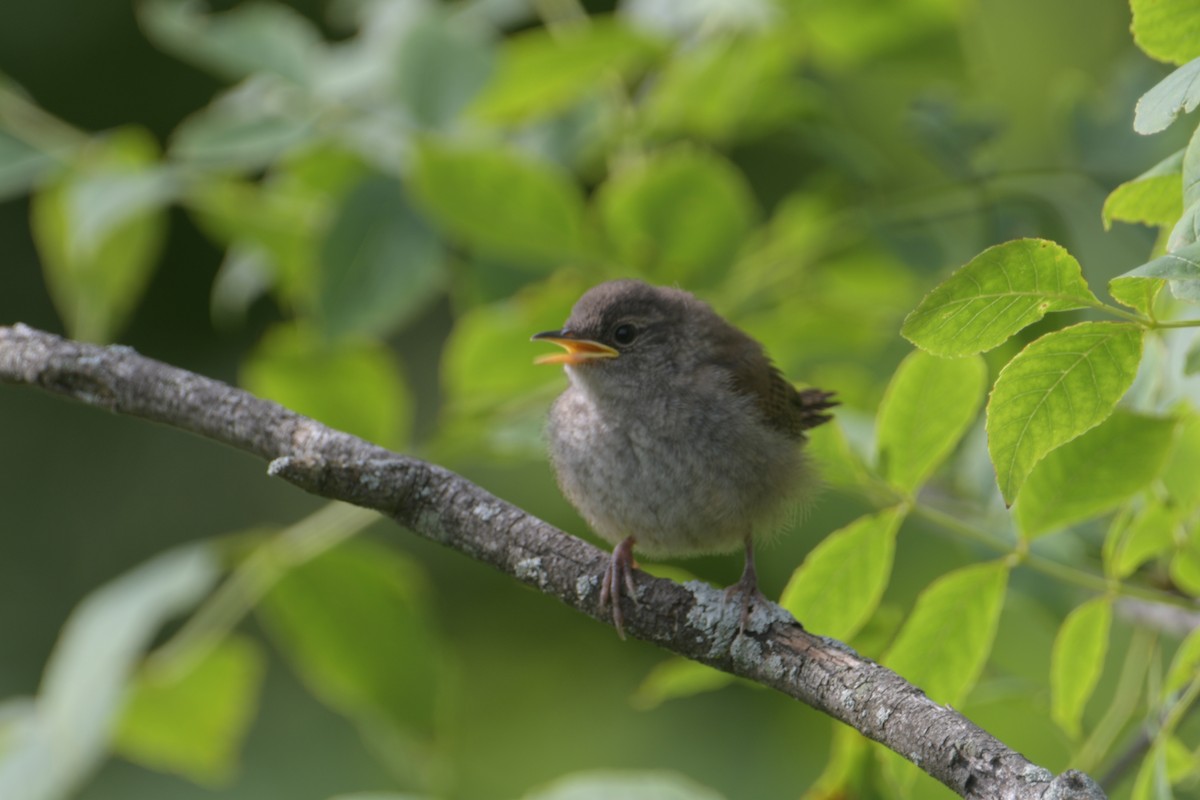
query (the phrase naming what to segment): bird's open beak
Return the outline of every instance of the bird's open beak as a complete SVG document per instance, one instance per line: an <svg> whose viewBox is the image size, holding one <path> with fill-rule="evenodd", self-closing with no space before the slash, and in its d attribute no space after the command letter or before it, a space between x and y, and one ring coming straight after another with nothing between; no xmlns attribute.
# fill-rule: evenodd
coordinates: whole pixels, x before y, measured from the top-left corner
<svg viewBox="0 0 1200 800"><path fill-rule="evenodd" d="M613 348L596 341L577 338L564 331L548 331L534 334L530 340L545 340L561 346L566 352L544 355L535 359L535 364L559 364L576 365L592 360L614 358L618 357L619 352Z"/></svg>

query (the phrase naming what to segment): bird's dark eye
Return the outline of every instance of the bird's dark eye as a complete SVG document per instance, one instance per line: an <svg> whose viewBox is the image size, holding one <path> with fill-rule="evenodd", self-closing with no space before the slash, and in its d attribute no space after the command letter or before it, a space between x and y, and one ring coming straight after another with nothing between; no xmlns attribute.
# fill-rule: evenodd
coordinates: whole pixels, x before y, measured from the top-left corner
<svg viewBox="0 0 1200 800"><path fill-rule="evenodd" d="M635 326L627 322L616 327L613 332L613 340L620 345L629 345L636 337L638 332Z"/></svg>

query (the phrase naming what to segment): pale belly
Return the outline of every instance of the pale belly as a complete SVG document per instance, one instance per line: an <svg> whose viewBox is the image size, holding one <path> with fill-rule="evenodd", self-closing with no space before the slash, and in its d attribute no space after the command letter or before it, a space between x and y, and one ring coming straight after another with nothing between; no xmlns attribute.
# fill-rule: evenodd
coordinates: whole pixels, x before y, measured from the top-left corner
<svg viewBox="0 0 1200 800"><path fill-rule="evenodd" d="M680 419L658 412L654 426L638 415L624 414L620 425L604 418L579 391L568 391L557 402L569 404L571 415L553 414L549 431L552 460L563 492L598 535L613 544L633 535L638 549L649 556L684 556L737 550L751 533L762 533L802 488L804 467L799 445L763 428L749 409L736 408L718 417ZM560 421L565 415L574 421L568 425Z"/></svg>

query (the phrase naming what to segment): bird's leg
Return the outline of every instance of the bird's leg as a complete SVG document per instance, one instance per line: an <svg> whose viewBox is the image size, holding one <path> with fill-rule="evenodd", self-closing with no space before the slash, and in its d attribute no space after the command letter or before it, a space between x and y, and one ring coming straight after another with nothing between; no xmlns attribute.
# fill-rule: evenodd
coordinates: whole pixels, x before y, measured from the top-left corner
<svg viewBox="0 0 1200 800"><path fill-rule="evenodd" d="M602 608L611 602L613 621L619 637L623 640L625 637L623 627L623 614L620 604L621 594L625 593L637 605L636 590L633 581L632 572L635 567L632 551L635 540L631 535L619 543L614 549L609 563L601 579L600 607Z"/></svg>
<svg viewBox="0 0 1200 800"><path fill-rule="evenodd" d="M753 545L753 539L751 535L747 535L745 542L745 556L744 569L741 577L738 582L728 587L725 591L726 598L730 599L734 595L740 595L741 611L739 626L739 634L744 633L751 612L755 602L768 603L767 598L758 590Z"/></svg>

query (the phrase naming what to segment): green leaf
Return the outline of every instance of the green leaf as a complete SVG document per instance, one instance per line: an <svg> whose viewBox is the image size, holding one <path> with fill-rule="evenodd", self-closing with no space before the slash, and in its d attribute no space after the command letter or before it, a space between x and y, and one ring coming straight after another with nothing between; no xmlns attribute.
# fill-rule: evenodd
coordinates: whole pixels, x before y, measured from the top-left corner
<svg viewBox="0 0 1200 800"><path fill-rule="evenodd" d="M37 149L0 128L0 201L27 193L40 178L51 171L58 162L54 157Z"/></svg>
<svg viewBox="0 0 1200 800"><path fill-rule="evenodd" d="M717 37L695 43L676 52L665 64L649 91L644 108L645 125L651 133L667 137L695 136L705 141L726 142L756 138L776 129L798 115L809 102L793 73L798 56L791 30L774 35L733 38Z"/></svg>
<svg viewBox="0 0 1200 800"><path fill-rule="evenodd" d="M1180 114L1192 112L1200 103L1200 84L1196 80L1200 75L1200 59L1196 59L1177 69L1139 98L1135 107L1134 128L1136 132L1145 135L1157 133L1169 127Z"/></svg>
<svg viewBox="0 0 1200 800"><path fill-rule="evenodd" d="M1110 230L1112 221L1118 221L1165 227L1173 226L1182 214L1183 205L1180 187L1181 175L1177 173L1146 178L1141 178L1121 184L1108 195L1103 206L1102 215L1105 229Z"/></svg>
<svg viewBox="0 0 1200 800"><path fill-rule="evenodd" d="M987 406L988 445L1001 492L1010 506L1031 470L1048 453L1104 421L1132 383L1140 360L1143 332L1138 326L1126 323L1086 322L1050 333L1030 344L1000 371Z"/></svg>
<svg viewBox="0 0 1200 800"><path fill-rule="evenodd" d="M50 294L72 337L92 341L107 341L115 335L129 319L150 280L161 248L167 223L165 206L175 191L172 179L157 166L157 146L148 131L128 127L107 135L80 152L78 161L32 196L31 223Z"/></svg>
<svg viewBox="0 0 1200 800"><path fill-rule="evenodd" d="M46 666L32 719L9 734L0 753L0 798L55 798L72 796L107 755L109 739L136 664L162 623L194 606L209 591L219 574L219 565L208 545L189 545L165 552L87 595L67 620Z"/></svg>
<svg viewBox="0 0 1200 800"><path fill-rule="evenodd" d="M1184 375L1193 376L1200 373L1200 340L1196 340L1189 346L1184 359L1183 371Z"/></svg>
<svg viewBox="0 0 1200 800"><path fill-rule="evenodd" d="M316 317L326 335L332 338L355 333L380 336L401 328L440 294L446 282L445 264L446 256L438 236L412 206L397 180L379 175L369 175L353 188L342 202L321 247L317 285Z"/></svg>
<svg viewBox="0 0 1200 800"><path fill-rule="evenodd" d="M871 773L866 759L870 753L868 740L848 725L834 723L833 728L829 759L821 774L801 796L800 800L832 800L865 796L862 789Z"/></svg>
<svg viewBox="0 0 1200 800"><path fill-rule="evenodd" d="M736 680L734 676L703 664L680 657L672 657L657 664L643 680L632 697L631 704L640 711L655 708L668 700L689 697L723 688Z"/></svg>
<svg viewBox="0 0 1200 800"><path fill-rule="evenodd" d="M1182 510L1189 511L1200 505L1200 416L1191 413L1183 419L1176 446L1163 472L1163 482L1169 496Z"/></svg>
<svg viewBox="0 0 1200 800"><path fill-rule="evenodd" d="M892 572L892 557L896 548L896 532L908 511L900 506L860 518L826 537L812 549L789 579L778 602L812 632L846 641L859 631L878 606Z"/></svg>
<svg viewBox="0 0 1200 800"><path fill-rule="evenodd" d="M1171 800L1174 796L1171 790L1172 781L1171 777L1172 769L1181 759L1186 763L1191 761L1191 755L1177 739L1171 737L1166 739L1160 738L1153 740L1149 751L1142 760L1130 796L1131 800Z"/></svg>
<svg viewBox="0 0 1200 800"><path fill-rule="evenodd" d="M506 148L455 148L430 142L418 148L409 186L424 208L440 226L482 252L543 268L565 260L583 257L585 249L584 208L579 188L567 174L549 163L532 160Z"/></svg>
<svg viewBox="0 0 1200 800"><path fill-rule="evenodd" d="M1104 422L1047 454L1029 474L1016 506L1016 518L1023 535L1031 538L1094 516L1117 507L1160 475L1172 448L1176 427L1176 419L1143 416L1118 409Z"/></svg>
<svg viewBox="0 0 1200 800"><path fill-rule="evenodd" d="M428 769L429 746L438 728L446 667L440 643L429 624L425 603L425 579L419 568L395 551L377 543L356 538L289 571L265 596L257 611L267 631L313 693L325 703L359 723L367 739L380 741L413 772Z"/></svg>
<svg viewBox="0 0 1200 800"><path fill-rule="evenodd" d="M1191 631L1181 643L1173 658L1162 688L1163 706L1169 705L1167 699L1185 688L1200 677L1200 627Z"/></svg>
<svg viewBox="0 0 1200 800"><path fill-rule="evenodd" d="M1082 735L1081 723L1084 710L1101 675L1107 650L1112 614L1111 598L1101 597L1090 601L1076 608L1066 617L1055 639L1051 661L1051 709L1053 720L1072 738L1077 739Z"/></svg>
<svg viewBox="0 0 1200 800"><path fill-rule="evenodd" d="M1200 55L1200 16L1191 0L1131 0L1130 4L1133 15L1132 28L1134 39L1138 46L1149 55L1158 60L1182 64Z"/></svg>
<svg viewBox="0 0 1200 800"><path fill-rule="evenodd" d="M1126 277L1116 277L1109 281L1109 292L1112 297L1125 306L1132 308L1147 316L1151 315L1158 296L1166 282L1162 280Z"/></svg>
<svg viewBox="0 0 1200 800"><path fill-rule="evenodd" d="M211 785L227 783L232 776L240 746L252 720L266 664L259 645L249 638L233 635L200 654L185 653L170 663L151 662L140 671L115 734L114 748L121 756L153 769L178 773L193 781Z"/></svg>
<svg viewBox="0 0 1200 800"><path fill-rule="evenodd" d="M243 364L240 373L240 383L254 394L274 401L336 429L348 432L388 447L397 447L406 440L411 422L412 403L394 356L387 348L375 342L345 339L335 343L325 342L306 329L281 325L269 330Z"/></svg>
<svg viewBox="0 0 1200 800"><path fill-rule="evenodd" d="M225 96L188 116L172 134L169 150L171 159L207 169L224 168L251 170L263 168L310 141L315 135L314 122L306 116L294 116L277 109L278 101L270 102L261 97L237 94Z"/></svg>
<svg viewBox="0 0 1200 800"><path fill-rule="evenodd" d="M1117 578L1125 578L1132 574L1145 562L1169 553L1174 548L1174 535L1181 523L1179 510L1175 507L1160 503L1148 503L1129 521L1113 523L1106 539L1103 553L1108 571Z"/></svg>
<svg viewBox="0 0 1200 800"><path fill-rule="evenodd" d="M553 783L524 795L523 800L612 800L616 798L623 800L723 800L721 795L671 771L601 771L576 773L557 779Z"/></svg>
<svg viewBox="0 0 1200 800"><path fill-rule="evenodd" d="M1120 278L1134 278L1168 280L1172 291L1178 299L1193 300L1200 289L1200 242L1194 242L1167 253L1123 274Z"/></svg>
<svg viewBox="0 0 1200 800"><path fill-rule="evenodd" d="M596 200L600 218L616 259L626 267L646 274L663 283L681 283L693 286L708 284L728 271L760 214L745 177L728 161L714 153L690 147L677 147L653 154L611 176L599 189Z"/></svg>
<svg viewBox="0 0 1200 800"><path fill-rule="evenodd" d="M923 591L883 663L923 690L933 701L959 706L978 679L991 649L1004 599L1009 568L1005 561L995 561L962 568L942 576Z"/></svg>
<svg viewBox="0 0 1200 800"><path fill-rule="evenodd" d="M152 0L138 6L138 18L148 37L161 48L225 77L236 80L258 73L268 73L303 86L310 85L319 76L326 55L323 40L317 28L297 11L280 3L260 1L244 4L221 14L207 14L204 4L164 0Z"/></svg>
<svg viewBox="0 0 1200 800"><path fill-rule="evenodd" d="M588 24L553 30L541 27L517 34L503 44L495 77L478 100L473 110L483 119L494 122L519 122L555 113L604 89L607 82L635 75L654 59L662 49L661 44L610 16L591 17Z"/></svg>
<svg viewBox="0 0 1200 800"><path fill-rule="evenodd" d="M881 475L893 486L910 493L916 491L951 452L976 416L986 388L987 366L979 356L955 360L942 359L917 350L906 357L891 380L880 405L877 423L877 461Z"/></svg>
<svg viewBox="0 0 1200 800"><path fill-rule="evenodd" d="M476 455L481 449L499 454L545 457L544 428L547 409L555 391L561 391L567 380L561 369L533 364L536 356L544 352L545 344L528 342L533 333L560 328L578 298L588 286L582 277L562 270L546 281L529 286L503 301L473 308L459 317L444 347L441 373L447 397L439 439L447 448L467 448ZM453 451L441 457L454 457Z"/></svg>
<svg viewBox="0 0 1200 800"><path fill-rule="evenodd" d="M1197 534L1193 531L1186 542L1176 552L1170 563L1169 572L1172 581L1179 590L1194 598L1200 597L1200 541L1197 541Z"/></svg>
<svg viewBox="0 0 1200 800"><path fill-rule="evenodd" d="M1025 327L1039 320L1048 312L1086 307L1098 302L1084 281L1078 262L1056 243L1035 239L1022 239L991 247L976 257L929 293L904 321L901 333L919 347L936 355L954 357L984 352L997 346Z"/></svg>
<svg viewBox="0 0 1200 800"><path fill-rule="evenodd" d="M478 94L491 76L496 58L492 43L466 25L458 24L452 15L436 8L419 19L406 33L397 47L397 95L414 119L424 128L437 130L449 126Z"/></svg>

